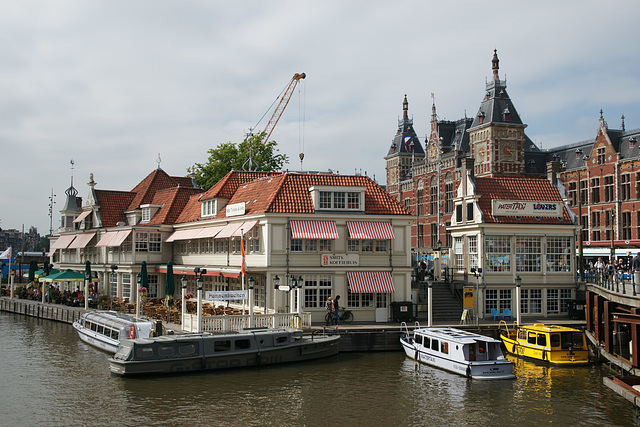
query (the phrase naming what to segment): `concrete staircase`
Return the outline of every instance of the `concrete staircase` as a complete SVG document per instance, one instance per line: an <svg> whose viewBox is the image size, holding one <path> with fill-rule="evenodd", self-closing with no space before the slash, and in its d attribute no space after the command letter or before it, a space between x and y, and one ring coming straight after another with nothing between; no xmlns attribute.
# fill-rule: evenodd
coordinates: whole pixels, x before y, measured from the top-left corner
<svg viewBox="0 0 640 427"><path fill-rule="evenodd" d="M449 284L442 282L434 282L432 290L433 306L433 321L438 322L459 323L463 311L462 302L451 292ZM427 315L427 295L428 289L426 283L419 283L419 293L418 297L420 306L420 311L419 318L424 319Z"/></svg>

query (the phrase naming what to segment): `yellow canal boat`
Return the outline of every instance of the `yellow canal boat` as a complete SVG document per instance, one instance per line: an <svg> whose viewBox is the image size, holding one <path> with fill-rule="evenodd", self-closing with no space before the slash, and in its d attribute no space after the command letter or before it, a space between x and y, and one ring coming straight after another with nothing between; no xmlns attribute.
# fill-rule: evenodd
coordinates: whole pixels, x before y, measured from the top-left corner
<svg viewBox="0 0 640 427"><path fill-rule="evenodd" d="M510 329L505 321L501 321L499 325L499 333L507 352L516 356L560 366L568 366L585 365L589 363L589 353L584 332L578 329L561 326L539 324L518 326L514 322L514 328Z"/></svg>

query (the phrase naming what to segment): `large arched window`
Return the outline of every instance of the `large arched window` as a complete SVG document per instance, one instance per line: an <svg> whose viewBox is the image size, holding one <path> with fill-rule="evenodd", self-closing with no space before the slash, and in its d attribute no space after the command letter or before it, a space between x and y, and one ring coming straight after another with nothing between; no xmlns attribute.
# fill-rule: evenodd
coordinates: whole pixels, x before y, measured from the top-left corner
<svg viewBox="0 0 640 427"><path fill-rule="evenodd" d="M445 213L453 213L453 174L449 171L445 176Z"/></svg>

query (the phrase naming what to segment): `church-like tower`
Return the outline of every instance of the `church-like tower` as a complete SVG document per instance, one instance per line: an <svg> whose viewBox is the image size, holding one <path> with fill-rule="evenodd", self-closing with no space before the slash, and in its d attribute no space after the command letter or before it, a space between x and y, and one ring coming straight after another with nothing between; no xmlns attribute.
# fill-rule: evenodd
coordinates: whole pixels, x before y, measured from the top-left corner
<svg viewBox="0 0 640 427"><path fill-rule="evenodd" d="M385 158L386 164L386 173L387 191L394 196L398 197L400 190L400 183L412 177L412 167L415 161L424 159L425 152L413 127L413 119L410 119L408 113L408 102L406 94L403 103L403 118L398 120L398 128L391 145Z"/></svg>
<svg viewBox="0 0 640 427"><path fill-rule="evenodd" d="M472 156L475 160L474 165L475 176L520 175L525 175L525 146L528 140L524 132L527 125L523 124L515 108L506 91L506 79L501 81L498 75L499 67L499 60L495 49L492 61L492 80L486 84L486 92L469 132Z"/></svg>

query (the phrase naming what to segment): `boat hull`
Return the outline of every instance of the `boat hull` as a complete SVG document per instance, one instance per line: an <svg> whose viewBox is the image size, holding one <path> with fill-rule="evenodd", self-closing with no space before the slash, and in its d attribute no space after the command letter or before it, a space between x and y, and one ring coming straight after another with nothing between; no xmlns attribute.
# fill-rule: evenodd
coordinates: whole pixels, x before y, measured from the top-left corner
<svg viewBox="0 0 640 427"><path fill-rule="evenodd" d="M85 328L78 323L73 321L73 327L77 330L79 338L84 342L108 353L115 354L119 342L105 337L89 329Z"/></svg>
<svg viewBox="0 0 640 427"><path fill-rule="evenodd" d="M442 357L435 353L426 351L413 344L410 339L403 337L401 343L405 352L408 357L418 362L477 380L506 380L515 379L513 372L513 363L507 360L469 361L460 361L449 358Z"/></svg>
<svg viewBox="0 0 640 427"><path fill-rule="evenodd" d="M174 374L203 371L260 366L305 361L333 356L337 354L339 349L339 335L305 338L289 345L270 348L255 348L245 351L233 351L222 354L203 355L199 354L188 357L173 358L162 360L119 360L115 358L109 358L109 368L111 373L118 376L125 376L159 374Z"/></svg>

